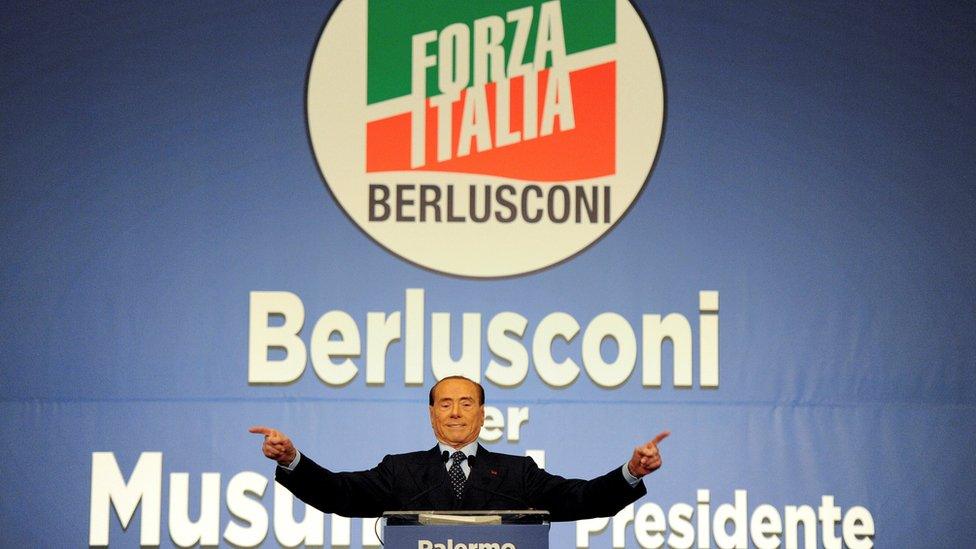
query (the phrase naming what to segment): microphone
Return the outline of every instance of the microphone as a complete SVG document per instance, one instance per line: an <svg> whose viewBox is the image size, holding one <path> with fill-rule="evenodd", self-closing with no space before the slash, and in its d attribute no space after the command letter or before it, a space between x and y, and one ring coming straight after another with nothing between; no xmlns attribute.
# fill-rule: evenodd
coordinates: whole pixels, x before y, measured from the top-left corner
<svg viewBox="0 0 976 549"><path fill-rule="evenodd" d="M505 498L515 502L527 509L531 508L526 501L511 495L496 491L483 486L478 486L472 482L467 482L466 486L483 491L487 493ZM467 457L468 464L473 472L475 466L479 461L476 455ZM481 480L482 485L487 484L488 479L483 477Z"/></svg>
<svg viewBox="0 0 976 549"><path fill-rule="evenodd" d="M523 509L530 510L534 508L524 500L515 496L490 489L484 486L479 486L475 483L467 483L465 486L507 499L516 503ZM486 477L481 479L482 484L487 484L488 480Z"/></svg>
<svg viewBox="0 0 976 549"><path fill-rule="evenodd" d="M445 485L448 481L443 481L426 489L417 494L409 500L403 505L404 509L408 509L410 505L418 500L423 496L428 494L433 491L440 488Z"/></svg>
<svg viewBox="0 0 976 549"><path fill-rule="evenodd" d="M444 486L449 481L445 480L441 482L427 488L428 489L423 490L411 498L404 504L403 508L409 508L410 505L431 492ZM448 462L450 458L450 453L445 449L439 456L440 460L444 463Z"/></svg>

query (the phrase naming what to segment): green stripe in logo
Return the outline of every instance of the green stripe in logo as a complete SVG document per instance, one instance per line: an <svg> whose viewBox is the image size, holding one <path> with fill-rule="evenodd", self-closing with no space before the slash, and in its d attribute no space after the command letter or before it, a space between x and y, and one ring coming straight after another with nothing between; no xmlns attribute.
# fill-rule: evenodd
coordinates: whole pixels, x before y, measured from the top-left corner
<svg viewBox="0 0 976 549"><path fill-rule="evenodd" d="M532 8L532 18L522 62L532 63L540 7L547 0L431 0L413 1L391 0L368 0L367 81L367 104L411 94L411 47L413 35L431 31L437 32L454 23L461 23L473 29L474 21L487 16L498 16L504 20L509 12L527 7ZM615 0L564 0L555 4L560 6L567 54L583 51L615 42ZM506 57L511 56L513 39L516 34L517 22L506 22L503 43ZM427 68L427 96L438 95L436 67ZM427 55L437 55L437 41L427 45ZM468 34L473 37L473 30Z"/></svg>

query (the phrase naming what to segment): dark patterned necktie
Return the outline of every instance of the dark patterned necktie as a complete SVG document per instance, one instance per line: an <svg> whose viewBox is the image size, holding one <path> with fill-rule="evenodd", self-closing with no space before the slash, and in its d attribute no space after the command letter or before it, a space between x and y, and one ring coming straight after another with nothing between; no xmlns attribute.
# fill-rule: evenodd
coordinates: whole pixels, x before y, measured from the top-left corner
<svg viewBox="0 0 976 549"><path fill-rule="evenodd" d="M461 498L464 483L466 479L462 469L461 464L467 457L462 451L457 451L450 456L453 461L448 472L452 488L457 499Z"/></svg>

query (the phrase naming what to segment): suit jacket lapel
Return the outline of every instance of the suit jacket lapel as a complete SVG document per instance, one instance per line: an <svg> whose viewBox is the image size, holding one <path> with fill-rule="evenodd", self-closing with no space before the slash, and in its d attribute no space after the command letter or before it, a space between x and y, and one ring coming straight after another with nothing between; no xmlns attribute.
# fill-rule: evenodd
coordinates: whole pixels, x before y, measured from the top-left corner
<svg viewBox="0 0 976 549"><path fill-rule="evenodd" d="M423 480L420 485L425 489L430 489L429 494L410 506L419 510L431 510L450 509L455 506L455 499L450 491L450 484L445 464L441 456L438 446L435 446L426 453L421 473ZM429 509L424 505L424 501L430 501Z"/></svg>
<svg viewBox="0 0 976 549"><path fill-rule="evenodd" d="M500 503L504 509L512 508L517 506L515 502L508 503L505 499L495 495L491 492L499 492L498 488L507 472L497 464L493 454L479 444L475 460L475 466L471 468L470 474L466 482L462 498L463 507L467 509L483 510L498 509ZM494 501L495 505L489 505L489 501Z"/></svg>

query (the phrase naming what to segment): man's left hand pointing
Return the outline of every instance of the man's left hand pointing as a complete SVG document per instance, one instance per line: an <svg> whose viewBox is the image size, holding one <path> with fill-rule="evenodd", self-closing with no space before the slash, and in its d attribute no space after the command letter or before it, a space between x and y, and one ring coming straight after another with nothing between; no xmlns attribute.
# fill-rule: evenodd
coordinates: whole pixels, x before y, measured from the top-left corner
<svg viewBox="0 0 976 549"><path fill-rule="evenodd" d="M265 456L276 461L283 466L287 466L297 457L297 451L292 442L286 435L275 429L262 426L254 426L249 429L249 433L259 434L264 436L264 440L262 446L262 450Z"/></svg>
<svg viewBox="0 0 976 549"><path fill-rule="evenodd" d="M661 456L658 448L658 444L670 435L670 431L664 431L659 434L650 441L643 445L636 447L630 460L627 466L630 473L635 477L640 478L660 468L662 464Z"/></svg>

